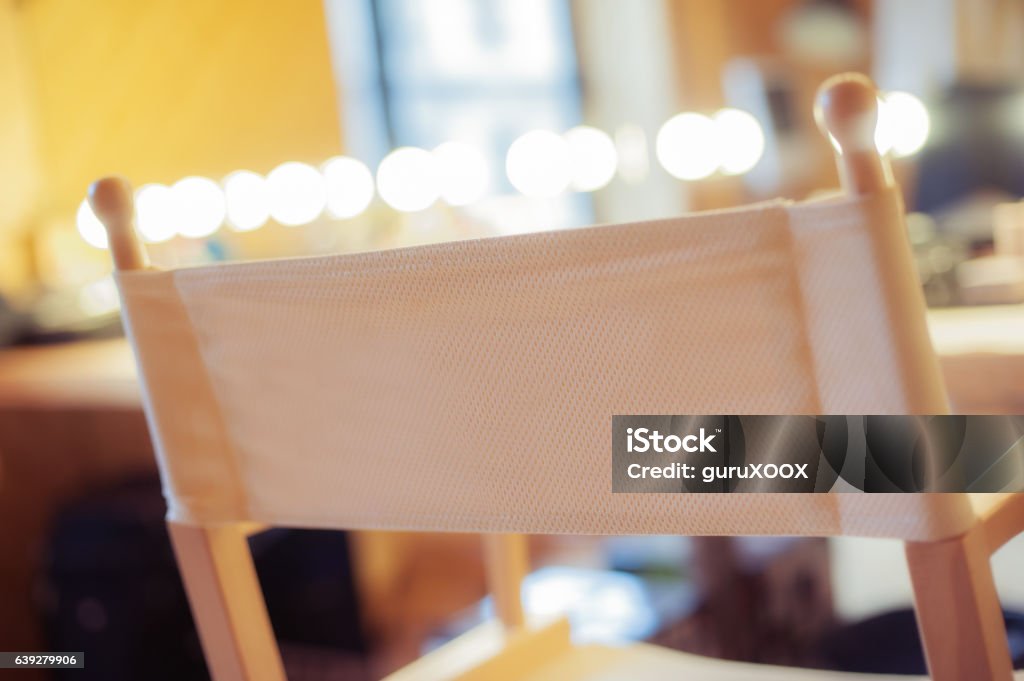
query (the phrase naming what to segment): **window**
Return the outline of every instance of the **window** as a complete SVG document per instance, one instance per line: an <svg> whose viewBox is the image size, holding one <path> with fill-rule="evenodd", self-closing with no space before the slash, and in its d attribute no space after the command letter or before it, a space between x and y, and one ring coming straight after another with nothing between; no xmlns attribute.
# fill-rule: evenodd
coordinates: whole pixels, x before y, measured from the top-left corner
<svg viewBox="0 0 1024 681"><path fill-rule="evenodd" d="M350 153L373 165L393 148L409 145L429 149L450 140L471 144L484 154L490 169L487 196L514 195L504 170L505 153L517 136L537 127L561 133L579 123L582 117L580 82L568 0L328 0L328 13L337 68L341 76L345 133ZM589 199L581 195L566 195L551 201L559 205L549 213L557 224L536 225L553 227L587 223L593 218Z"/></svg>

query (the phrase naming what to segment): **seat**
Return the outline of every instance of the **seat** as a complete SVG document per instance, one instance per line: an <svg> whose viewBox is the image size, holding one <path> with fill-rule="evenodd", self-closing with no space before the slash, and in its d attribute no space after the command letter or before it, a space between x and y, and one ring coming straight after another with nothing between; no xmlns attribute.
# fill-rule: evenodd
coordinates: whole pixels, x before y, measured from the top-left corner
<svg viewBox="0 0 1024 681"><path fill-rule="evenodd" d="M525 634L507 636L497 623L485 624L401 670L387 677L387 681L430 681L456 678L460 681L569 681L580 679L591 681L620 681L626 679L698 679L702 681L912 681L924 679L920 676L863 674L724 661L670 650L647 644L624 646L574 645L570 642L567 622L563 620L547 626L531 630ZM1024 670L1013 676L1016 681L1024 680ZM960 678L971 679L980 677L970 674Z"/></svg>
<svg viewBox="0 0 1024 681"><path fill-rule="evenodd" d="M931 675L936 679L1007 679L1013 672L988 558L1024 525L1024 502L1017 494L611 494L608 428L613 414L943 414L947 405L903 226L903 207L887 163L872 145L878 98L870 80L848 73L822 85L816 115L838 146L844 195L808 202L779 201L658 221L450 243L372 253L227 264L165 271L151 268L132 226L131 190L120 178L101 179L89 190L92 207L107 228L127 328L137 359L167 501L170 533L215 680L285 678L244 538L262 525L482 533L500 622L496 655L462 672L487 669L488 679L519 669L510 648L534 645L544 659L604 680L625 655L637 655L655 679L664 665L721 665L644 647L615 651L573 648L561 624L527 625L518 598L527 563L522 533L865 536L904 539ZM458 642L412 665L409 678L453 678L468 648ZM521 678L575 678L532 669Z"/></svg>

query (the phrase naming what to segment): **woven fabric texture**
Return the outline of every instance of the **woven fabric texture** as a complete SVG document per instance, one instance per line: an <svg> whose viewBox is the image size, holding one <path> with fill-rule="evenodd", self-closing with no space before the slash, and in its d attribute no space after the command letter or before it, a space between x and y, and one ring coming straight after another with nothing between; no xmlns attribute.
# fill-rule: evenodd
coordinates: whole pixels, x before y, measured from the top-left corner
<svg viewBox="0 0 1024 681"><path fill-rule="evenodd" d="M976 518L968 495L669 495L611 493L611 417L615 414L698 414L941 413L945 408L936 362L925 332L923 303L911 269L892 277L878 248L903 248L898 267L910 269L898 197L887 195L801 204L778 202L654 222L597 227L349 255L119 274L125 313L146 388L147 406L173 520L202 524L251 520L292 526L529 533L857 535L928 539L964 532Z"/></svg>

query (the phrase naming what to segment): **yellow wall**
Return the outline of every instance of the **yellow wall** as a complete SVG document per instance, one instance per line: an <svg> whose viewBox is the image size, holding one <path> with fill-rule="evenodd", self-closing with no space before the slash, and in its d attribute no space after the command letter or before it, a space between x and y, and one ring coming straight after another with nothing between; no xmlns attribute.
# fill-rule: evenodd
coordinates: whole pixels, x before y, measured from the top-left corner
<svg viewBox="0 0 1024 681"><path fill-rule="evenodd" d="M36 208L39 184L39 170L28 71L22 37L19 28L18 13L14 0L0 0L0 291L15 289L19 283L30 276L29 264L24 256L26 232Z"/></svg>
<svg viewBox="0 0 1024 681"><path fill-rule="evenodd" d="M3 186L0 190L0 225L20 225L33 211L38 172L31 101L29 94L29 78L21 36L18 27L18 17L13 0L0 0L0 182Z"/></svg>
<svg viewBox="0 0 1024 681"><path fill-rule="evenodd" d="M218 178L239 167L265 172L283 160L320 161L340 151L339 117L321 0L25 0L17 3L24 46L30 66L47 215L74 210L90 181L103 174L120 173L137 185L149 182L172 182L191 173Z"/></svg>

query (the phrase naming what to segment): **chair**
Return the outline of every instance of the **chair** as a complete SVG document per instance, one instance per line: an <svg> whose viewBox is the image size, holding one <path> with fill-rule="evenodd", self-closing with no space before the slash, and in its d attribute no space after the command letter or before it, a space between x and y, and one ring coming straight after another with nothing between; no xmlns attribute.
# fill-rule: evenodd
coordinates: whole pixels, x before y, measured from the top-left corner
<svg viewBox="0 0 1024 681"><path fill-rule="evenodd" d="M108 230L128 332L135 350L164 485L172 540L213 675L217 681L285 678L244 537L263 525L482 533L498 621L475 630L394 675L395 680L438 678L492 679L661 678L691 671L695 678L821 678L826 674L722 663L641 645L620 649L571 646L566 623L526 624L518 594L527 559L521 533L868 536L904 539L930 671L934 679L1009 679L1013 672L988 558L1024 526L1024 502L1019 494L611 494L608 430L613 413L941 414L948 409L903 226L901 202L886 160L873 149L876 91L864 76L842 75L823 84L815 114L837 144L844 196L802 203L779 201L661 221L497 238L361 254L242 263L166 271L152 269L132 228L131 190L117 178L102 179L90 189L91 205Z"/></svg>

